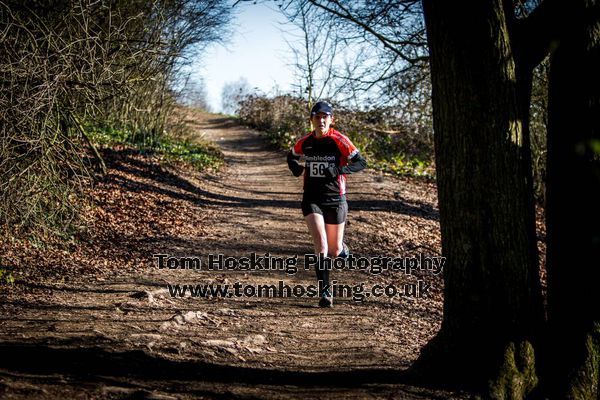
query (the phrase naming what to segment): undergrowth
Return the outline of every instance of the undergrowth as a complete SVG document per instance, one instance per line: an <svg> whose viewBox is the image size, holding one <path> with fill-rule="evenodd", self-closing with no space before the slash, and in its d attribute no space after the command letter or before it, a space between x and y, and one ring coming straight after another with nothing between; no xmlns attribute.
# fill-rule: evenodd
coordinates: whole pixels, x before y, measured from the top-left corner
<svg viewBox="0 0 600 400"><path fill-rule="evenodd" d="M88 126L87 129L91 139L98 145L111 147L117 145L131 145L135 147L142 153L151 154L168 163L180 163L192 165L196 169L200 171L208 169L217 170L223 163L223 153L214 145L207 142L193 141L164 134L153 140L148 140L147 137L140 135L126 128L116 128L108 126L99 127L97 126Z"/></svg>
<svg viewBox="0 0 600 400"><path fill-rule="evenodd" d="M357 111L334 105L334 128L348 136L366 158L370 168L396 175L432 179L436 176L433 161L433 143L431 134L425 129L415 130L396 117L394 109L384 108L367 111ZM255 95L241 101L239 111L239 121L260 131L274 147L287 151L302 136L310 132L308 112L304 100L287 95L271 98Z"/></svg>

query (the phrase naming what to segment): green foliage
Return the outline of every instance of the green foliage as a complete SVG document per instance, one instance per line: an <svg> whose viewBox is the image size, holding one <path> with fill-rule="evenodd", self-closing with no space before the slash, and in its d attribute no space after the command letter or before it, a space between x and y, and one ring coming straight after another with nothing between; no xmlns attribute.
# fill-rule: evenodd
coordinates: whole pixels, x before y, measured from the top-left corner
<svg viewBox="0 0 600 400"><path fill-rule="evenodd" d="M598 393L598 384L600 380L600 323L594 323L591 330L586 336L585 340L582 361L570 378L569 392L566 398L579 400L590 399L597 399Z"/></svg>
<svg viewBox="0 0 600 400"><path fill-rule="evenodd" d="M0 261L0 287L5 286L13 286L15 281L15 280L12 274L8 269L7 267L3 266Z"/></svg>
<svg viewBox="0 0 600 400"><path fill-rule="evenodd" d="M164 136L158 142L155 149L161 156L170 161L181 162L187 163L192 165L197 169L201 171L208 168L213 169L217 169L222 165L224 157L222 152L218 148L211 144L207 143L195 143L185 140Z"/></svg>
<svg viewBox="0 0 600 400"><path fill-rule="evenodd" d="M391 161L376 159L368 165L369 167L399 176L409 176L430 179L434 179L435 175L434 167L431 163L414 158L413 159L405 160L403 155L399 154Z"/></svg>
<svg viewBox="0 0 600 400"><path fill-rule="evenodd" d="M530 110L530 135L532 162L532 169L534 189L534 195L537 202L544 203L545 193L546 167L548 114L547 110L548 98L548 84L549 60L547 59L533 70L533 77Z"/></svg>
<svg viewBox="0 0 600 400"><path fill-rule="evenodd" d="M287 95L279 96L274 98L258 95L252 95L247 97L239 103L239 108L238 112L240 120L244 123L264 133L271 144L278 148L285 149L290 147L298 137L309 131L307 113L308 115L307 106L303 100Z"/></svg>
<svg viewBox="0 0 600 400"><path fill-rule="evenodd" d="M107 146L124 145L133 145L141 151L147 153L151 153L168 162L180 162L190 164L200 171L206 169L217 169L223 164L223 154L218 148L211 144L204 142L191 142L190 140L177 138L166 134L159 137L151 137L138 134L129 128L124 128L120 129L108 126L98 127L92 126L88 126L87 130L92 140L97 144Z"/></svg>
<svg viewBox="0 0 600 400"><path fill-rule="evenodd" d="M535 368L535 358L533 346L530 342L523 341L518 343L511 342L505 350L503 359L496 376L489 383L489 392L486 397L493 399L523 399L532 392L538 383L538 379Z"/></svg>
<svg viewBox="0 0 600 400"><path fill-rule="evenodd" d="M600 140L595 139L591 139L593 140L590 140L590 148L591 148L594 155L594 159L597 160L600 158Z"/></svg>
<svg viewBox="0 0 600 400"><path fill-rule="evenodd" d="M94 126L88 126L86 130L91 140L97 144L105 146L110 146L127 143L133 144L133 138L135 137L131 131L127 128L119 129L113 127L107 126L98 127Z"/></svg>
<svg viewBox="0 0 600 400"><path fill-rule="evenodd" d="M348 136L367 158L370 167L397 175L430 178L434 177L433 154L432 134L425 129L411 129L397 117L399 111L391 107L366 110L355 110L335 105L335 128ZM264 96L254 95L248 97L240 103L239 116L242 122L262 132L274 146L280 149L289 149L298 138L310 131L309 113L306 102L302 99L287 95L270 98Z"/></svg>

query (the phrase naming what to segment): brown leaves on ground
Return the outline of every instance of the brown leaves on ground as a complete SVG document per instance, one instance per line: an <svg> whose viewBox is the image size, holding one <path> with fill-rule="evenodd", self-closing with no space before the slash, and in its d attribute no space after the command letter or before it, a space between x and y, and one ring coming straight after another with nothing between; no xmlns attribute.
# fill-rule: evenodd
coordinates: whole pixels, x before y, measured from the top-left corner
<svg viewBox="0 0 600 400"><path fill-rule="evenodd" d="M129 148L104 149L103 155L108 168L106 175L100 176L88 193L89 204L84 214L87 229L66 243L55 242L39 244L29 241L10 241L3 239L1 243L2 263L10 268L15 279L25 279L32 282L51 281L67 281L85 275L102 279L104 275L148 267L156 240L169 237L176 241L189 235L202 236L205 232L205 220L208 212L203 208L200 197L189 191L190 185L185 177L185 173L193 173L192 169L181 168L171 169L161 164L151 156L141 154L136 150Z"/></svg>

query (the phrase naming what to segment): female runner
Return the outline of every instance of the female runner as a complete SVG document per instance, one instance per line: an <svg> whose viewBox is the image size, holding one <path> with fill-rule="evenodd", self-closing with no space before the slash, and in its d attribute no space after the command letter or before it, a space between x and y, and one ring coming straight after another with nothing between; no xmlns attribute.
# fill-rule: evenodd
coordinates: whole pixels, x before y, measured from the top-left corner
<svg viewBox="0 0 600 400"><path fill-rule="evenodd" d="M324 257L348 257L349 251L343 242L344 228L348 210L346 199L346 175L366 168L366 162L349 138L337 131L331 126L334 121L332 106L325 102L318 102L312 107L310 118L314 130L297 141L288 154L287 159L288 165L295 177L304 174L304 189L301 208L314 243L315 253L320 256L321 261L316 269L320 297L319 307L331 307L333 303L333 292L330 286L329 271L323 264ZM304 156L305 166L300 165L300 156Z"/></svg>

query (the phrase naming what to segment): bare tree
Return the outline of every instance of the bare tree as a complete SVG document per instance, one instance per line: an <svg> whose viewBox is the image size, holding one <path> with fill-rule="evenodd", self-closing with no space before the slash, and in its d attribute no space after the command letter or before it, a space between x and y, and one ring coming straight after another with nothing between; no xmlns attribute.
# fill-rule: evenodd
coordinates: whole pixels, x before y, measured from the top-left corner
<svg viewBox="0 0 600 400"><path fill-rule="evenodd" d="M293 41L287 40L294 57L294 66L298 83L296 87L298 94L307 101L309 110L315 99L334 98L336 94L333 79L335 72L339 67L339 61L343 55L339 47L341 43L337 36L338 31L332 22L320 17L318 10L307 1L299 1L294 3L290 3L286 8L282 8L284 15L299 29L300 33Z"/></svg>
<svg viewBox="0 0 600 400"><path fill-rule="evenodd" d="M242 77L235 81L224 84L221 94L222 107L222 111L227 114L235 114L237 113L241 102L252 93L252 89L246 78Z"/></svg>
<svg viewBox="0 0 600 400"><path fill-rule="evenodd" d="M0 225L4 231L13 234L32 232L52 234L64 232L73 226L84 188L89 183L91 164L104 168L102 159L87 135L88 126L119 125L150 144L165 131L167 118L175 103L171 86L185 62L184 58L201 48L201 44L221 39L220 31L228 21L230 7L222 0L185 0L148 2L139 0L125 2L92 0L49 2L25 2L10 0L0 3L0 119Z"/></svg>
<svg viewBox="0 0 600 400"><path fill-rule="evenodd" d="M423 17L420 1L373 2L298 0L281 2L283 13L299 27L305 36L293 44L297 55L295 65L308 91L314 87L325 88L324 96L339 103L367 110L377 108L396 109L390 116L403 122L406 131L426 137L429 142L433 143L432 130L430 83Z"/></svg>
<svg viewBox="0 0 600 400"><path fill-rule="evenodd" d="M208 102L206 88L204 80L201 78L194 79L188 76L178 96L179 101L183 104L190 107L208 111L210 111L210 106Z"/></svg>
<svg viewBox="0 0 600 400"><path fill-rule="evenodd" d="M423 77L427 77L427 51L421 7L419 1L367 2L306 0L313 8L320 11L320 19L336 27L336 41L341 42L340 47L350 48L353 57L347 57L344 61L346 68L335 70L334 77L343 82L346 95L350 97L356 92L376 94L369 99L369 104L383 104L388 105L395 100L399 100L395 95L403 91L405 87L418 83ZM417 76L414 72L407 75L407 71L425 70ZM396 90L383 90L387 88L394 87ZM407 79L412 76L417 79Z"/></svg>

